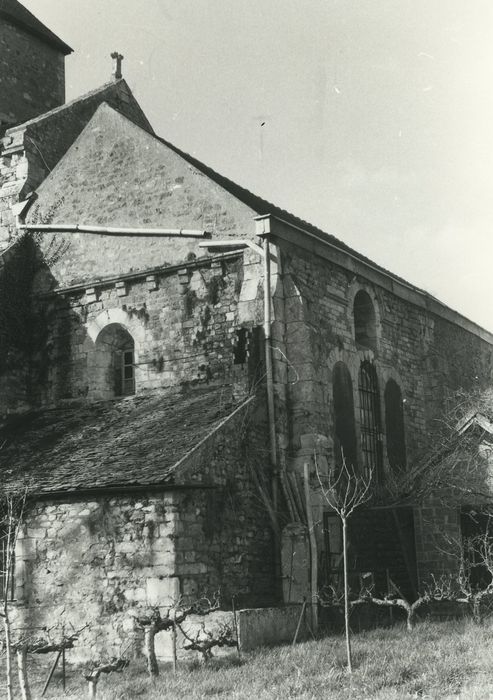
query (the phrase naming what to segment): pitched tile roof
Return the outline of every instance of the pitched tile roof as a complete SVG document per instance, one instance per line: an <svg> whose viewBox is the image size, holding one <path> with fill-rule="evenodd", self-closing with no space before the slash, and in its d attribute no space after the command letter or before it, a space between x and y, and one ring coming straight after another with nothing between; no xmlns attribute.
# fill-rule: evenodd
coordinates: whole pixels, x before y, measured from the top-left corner
<svg viewBox="0 0 493 700"><path fill-rule="evenodd" d="M13 24L21 27L33 35L36 36L60 51L65 55L72 53L73 49L64 42L17 0L0 0L0 16L6 19Z"/></svg>
<svg viewBox="0 0 493 700"><path fill-rule="evenodd" d="M12 417L0 427L0 478L4 488L13 489L26 486L29 492L38 494L58 492L71 493L83 490L180 483L181 471L173 469L186 455L212 432L216 430L239 408L248 402L232 402L231 389L227 387L210 387L179 394L158 394L130 397L109 401L67 405Z"/></svg>
<svg viewBox="0 0 493 700"><path fill-rule="evenodd" d="M280 218L294 227L313 234L322 241L330 243L341 250L349 253L361 260L377 267L388 275L388 271L381 267L347 245L335 236L326 232L318 227L263 198L219 173L193 156L177 147L163 138L155 136L156 140L160 141L190 164L219 185L260 216L269 215Z"/></svg>

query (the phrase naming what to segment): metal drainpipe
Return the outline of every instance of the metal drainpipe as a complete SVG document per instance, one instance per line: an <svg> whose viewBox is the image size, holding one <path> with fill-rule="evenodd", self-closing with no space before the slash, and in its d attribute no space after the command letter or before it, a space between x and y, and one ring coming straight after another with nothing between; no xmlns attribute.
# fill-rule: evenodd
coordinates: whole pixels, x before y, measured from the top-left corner
<svg viewBox="0 0 493 700"><path fill-rule="evenodd" d="M270 254L270 243L266 237L264 243L263 269L264 275L264 325L265 347L266 379L270 443L270 447L272 466L272 495L274 511L277 513L278 509L278 470L277 447L275 420L275 410L273 376L272 349L271 342L271 295L270 291L271 283Z"/></svg>
<svg viewBox="0 0 493 700"><path fill-rule="evenodd" d="M16 229L23 231L48 232L55 232L64 233L77 232L112 235L151 236L194 238L204 238L208 232L202 230L180 229L156 228L146 227L142 228L136 227L114 227L91 225L61 224L23 224L20 217L16 217Z"/></svg>

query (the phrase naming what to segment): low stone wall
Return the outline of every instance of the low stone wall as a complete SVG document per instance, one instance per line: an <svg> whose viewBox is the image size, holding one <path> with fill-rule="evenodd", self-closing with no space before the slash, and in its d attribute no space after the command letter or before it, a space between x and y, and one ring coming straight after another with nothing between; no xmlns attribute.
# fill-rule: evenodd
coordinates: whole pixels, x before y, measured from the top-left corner
<svg viewBox="0 0 493 700"><path fill-rule="evenodd" d="M246 609L238 611L238 631L241 649L246 651L263 646L270 646L293 641L297 625L300 617L302 604L294 604L283 607ZM308 612L306 610L299 632L298 639L306 638L307 628L306 624Z"/></svg>
<svg viewBox="0 0 493 700"><path fill-rule="evenodd" d="M294 604L283 607L259 608L244 609L237 611L236 616L240 646L241 651L247 651L266 646L271 646L292 642L294 637L300 616L302 604ZM231 626L234 632L234 620L232 611L217 611L205 617L191 616L183 625L183 629L189 635L193 635L202 625L208 632L213 632L224 625ZM165 661L172 661L172 642L171 633L164 632L158 634L155 639L156 653L159 658ZM192 658L190 652L184 652L182 646L185 639L183 634L177 633L177 652L179 658L188 659ZM307 637L308 628L306 623L309 613L307 610L299 629L298 641ZM213 655L220 656L233 653L237 653L235 647L213 648Z"/></svg>

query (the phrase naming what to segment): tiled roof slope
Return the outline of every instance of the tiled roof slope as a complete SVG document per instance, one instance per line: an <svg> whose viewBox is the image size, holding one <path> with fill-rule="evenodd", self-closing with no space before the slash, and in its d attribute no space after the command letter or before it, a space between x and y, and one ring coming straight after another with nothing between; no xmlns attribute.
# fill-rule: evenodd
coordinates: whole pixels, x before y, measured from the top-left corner
<svg viewBox="0 0 493 700"><path fill-rule="evenodd" d="M175 474L173 467L195 446L212 432L242 404L231 402L231 390L222 386L191 391L185 394L138 396L117 400L58 407L11 418L0 429L0 479L4 488L13 489L26 486L29 492L37 494L59 492L70 493L82 490L180 483L179 472Z"/></svg>
<svg viewBox="0 0 493 700"><path fill-rule="evenodd" d="M7 130L7 135L34 127L71 113L77 110L83 110L85 105L95 106L90 115L92 116L99 105L106 103L110 105L116 110L123 114L127 118L153 134L153 130L144 113L137 102L125 80L121 78L104 84L65 103ZM135 113L128 113L125 109L125 104L130 105ZM59 125L63 129L63 121Z"/></svg>
<svg viewBox="0 0 493 700"><path fill-rule="evenodd" d="M72 53L73 49L64 42L38 19L17 0L0 0L0 17L5 19L16 25L21 27L30 33L36 36L57 49L65 55Z"/></svg>
<svg viewBox="0 0 493 700"><path fill-rule="evenodd" d="M193 166L230 193L260 216L269 214L279 218L295 227L311 233L321 240L332 244L340 250L347 252L364 262L376 267L384 273L389 274L389 272L350 247L333 235L298 217L287 210L283 209L259 196L217 172L191 155L183 151L164 139L157 136L155 137ZM392 274L393 278L400 279L396 275Z"/></svg>
<svg viewBox="0 0 493 700"><path fill-rule="evenodd" d="M153 133L152 127L124 79L120 79L106 84L71 101L7 130L5 136L0 143L0 151L4 156L26 151L29 153L29 165L26 182L23 178L17 183L23 192L17 192L21 197L37 188L64 155L94 115L101 104L108 104L115 110L124 115L129 122L137 124L144 130ZM12 194L10 190L12 183L6 182L8 197Z"/></svg>

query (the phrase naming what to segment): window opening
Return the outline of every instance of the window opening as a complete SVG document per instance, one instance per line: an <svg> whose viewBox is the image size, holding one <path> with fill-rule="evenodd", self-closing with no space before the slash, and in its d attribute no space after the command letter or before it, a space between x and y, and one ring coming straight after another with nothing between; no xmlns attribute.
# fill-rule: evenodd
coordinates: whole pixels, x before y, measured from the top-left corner
<svg viewBox="0 0 493 700"><path fill-rule="evenodd" d="M402 469L406 467L406 454L404 422L403 403L401 390L398 384L394 380L390 379L386 385L384 394L385 406L385 420L387 447L387 455L390 467L394 469Z"/></svg>
<svg viewBox="0 0 493 700"><path fill-rule="evenodd" d="M374 305L368 293L360 289L355 297L353 307L355 337L355 341L359 346L376 350L376 321Z"/></svg>
<svg viewBox="0 0 493 700"><path fill-rule="evenodd" d="M135 394L134 354L133 349L126 349L121 355L121 365L120 370L121 374L120 385L115 387L115 394L124 396Z"/></svg>
<svg viewBox="0 0 493 700"><path fill-rule="evenodd" d="M100 333L96 341L93 369L93 382L95 390L95 394L102 398L106 398L133 395L136 389L135 374L135 355L133 338L123 326L117 323L106 326Z"/></svg>
<svg viewBox="0 0 493 700"><path fill-rule="evenodd" d="M361 364L359 376L360 422L362 458L364 471L367 476L372 471L377 482L381 482L383 475L383 458L380 401L377 374L374 366L370 361L365 361Z"/></svg>
<svg viewBox="0 0 493 700"><path fill-rule="evenodd" d="M244 364L247 359L247 340L248 336L246 328L241 328L236 331L237 338L236 343L234 347L234 364Z"/></svg>
<svg viewBox="0 0 493 700"><path fill-rule="evenodd" d="M344 458L348 467L355 467L357 463L357 446L354 412L353 385L349 371L346 365L342 362L337 362L334 367L332 376L333 390L334 422L335 443L334 448L335 458L337 466L342 466L342 459Z"/></svg>

